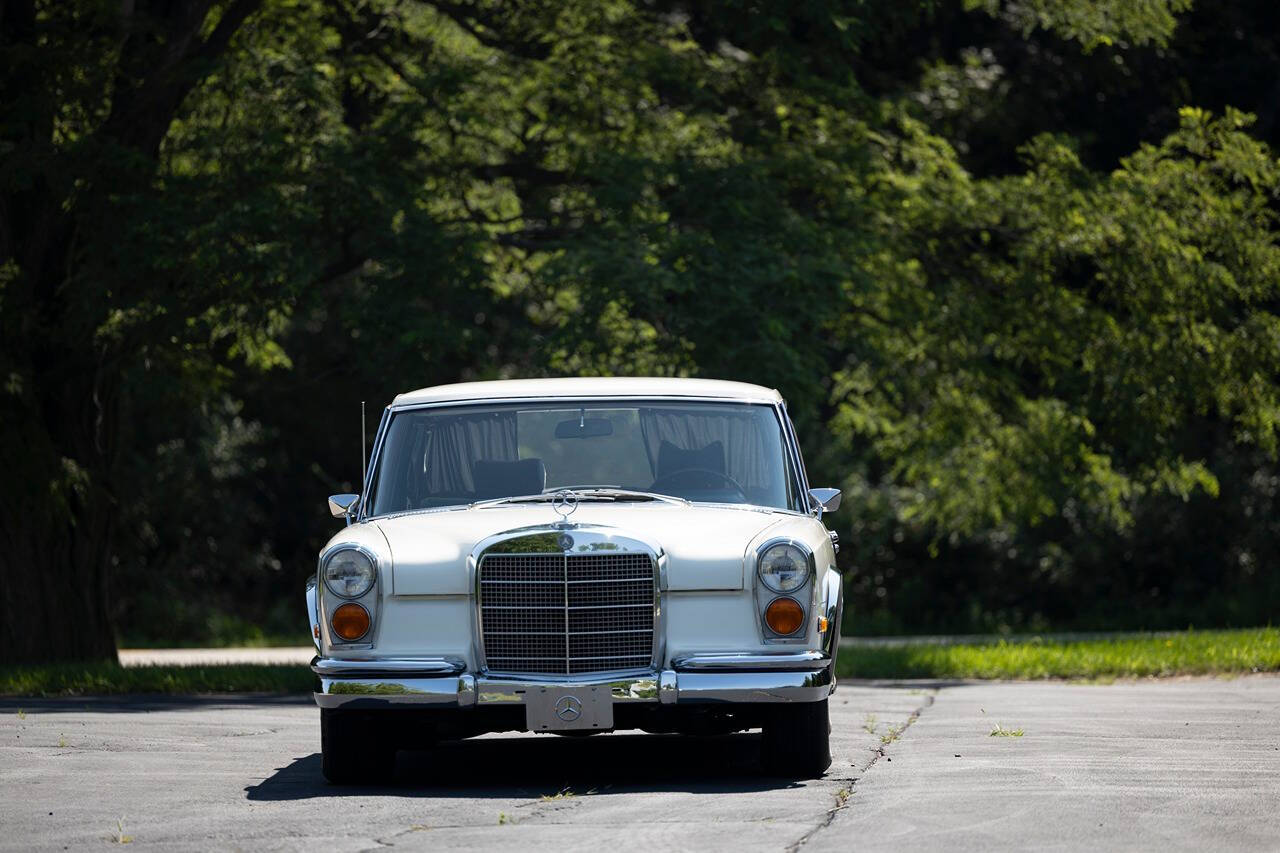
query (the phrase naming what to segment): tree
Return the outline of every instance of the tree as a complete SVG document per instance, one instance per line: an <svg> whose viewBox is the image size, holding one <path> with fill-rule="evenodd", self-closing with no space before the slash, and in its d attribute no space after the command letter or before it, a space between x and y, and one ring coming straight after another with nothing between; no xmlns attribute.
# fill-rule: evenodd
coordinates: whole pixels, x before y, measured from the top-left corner
<svg viewBox="0 0 1280 853"><path fill-rule="evenodd" d="M24 510L0 521L5 577L4 603L17 617L0 634L5 659L110 657L112 574L121 613L190 631L203 607L238 611L309 572L328 521L305 510L324 492L353 488L356 404L412 387L467 378L568 373L656 373L728 376L782 387L807 440L812 473L848 471L853 591L875 598L883 569L936 593L930 566L995 566L970 601L951 600L945 619L1007 589L1014 623L1069 616L1028 584L1069 592L1098 584L1097 569L1138 541L1135 524L1171 502L1194 504L1274 463L1276 402L1274 159L1238 111L1179 110L1184 76L1219 94L1235 81L1178 23L1186 0L1075 0L1071 3L666 2L383 0L57 4L32 1L7 5L0 26L5 65L0 201L1 460ZM1126 102L1131 121L1096 118L1097 93ZM1236 7L1206 23L1214 33L1251 13ZM1258 490L1230 506L1268 505Z"/></svg>
<svg viewBox="0 0 1280 853"><path fill-rule="evenodd" d="M210 312L232 315L235 305L252 303L257 282L233 293L211 285L178 287L177 276L139 275L139 259L130 252L145 243L145 226L130 215L153 193L162 144L188 93L214 70L236 31L258 7L258 0L117 3L101 2L70 4L15 0L4 4L0 27L5 112L2 132L5 160L0 196L0 373L6 378L0 405L0 466L6 471L11 509L0 521L0 553L6 579L1 600L8 615L0 637L5 660L113 657L114 639L108 616L108 574L119 507L130 499L112 488L121 450L122 363L146 346L174 358L205 327Z"/></svg>

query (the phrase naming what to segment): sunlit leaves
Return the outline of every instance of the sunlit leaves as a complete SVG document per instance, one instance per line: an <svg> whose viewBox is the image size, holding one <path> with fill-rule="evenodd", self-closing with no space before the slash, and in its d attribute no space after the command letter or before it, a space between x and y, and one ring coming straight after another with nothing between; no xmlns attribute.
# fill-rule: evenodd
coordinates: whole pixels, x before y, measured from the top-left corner
<svg viewBox="0 0 1280 853"><path fill-rule="evenodd" d="M1275 346L1280 256L1269 205L1280 184L1274 156L1243 132L1248 119L1235 112L1218 119L1189 109L1179 130L1158 145L1144 146L1107 177L1086 172L1068 143L1045 136L1026 146L1027 174L975 182L954 164L948 149L909 123L882 141L887 164L878 183L885 236L899 251L867 258L868 269L895 296L875 301L873 313L849 313L847 338L866 353L838 375L836 433L871 442L893 466L894 478L919 490L922 502L911 512L948 528L973 532L1003 522L1038 524L1076 502L1124 527L1137 497L1153 491L1188 496L1199 488L1216 494L1217 482L1196 450L1196 424L1219 418L1236 424L1236 438L1274 453L1280 349Z"/></svg>

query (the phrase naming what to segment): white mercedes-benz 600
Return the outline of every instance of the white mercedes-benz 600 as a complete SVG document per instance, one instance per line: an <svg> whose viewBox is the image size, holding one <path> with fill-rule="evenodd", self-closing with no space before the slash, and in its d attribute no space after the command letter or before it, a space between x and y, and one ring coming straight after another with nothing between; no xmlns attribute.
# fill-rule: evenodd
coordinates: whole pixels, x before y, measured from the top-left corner
<svg viewBox="0 0 1280 853"><path fill-rule="evenodd" d="M330 510L348 523L320 552L317 575L307 585L307 605L315 640L324 773L333 782L373 781L392 772L396 750L489 732L518 731L587 735L626 728L659 733L718 734L759 728L765 772L792 777L818 776L830 765L828 710L842 613L842 582L836 568L836 538L820 520L839 505L838 489L810 489L793 427L778 391L736 382L664 378L583 378L481 382L435 387L400 395L386 408L375 438L363 495L331 496Z"/></svg>

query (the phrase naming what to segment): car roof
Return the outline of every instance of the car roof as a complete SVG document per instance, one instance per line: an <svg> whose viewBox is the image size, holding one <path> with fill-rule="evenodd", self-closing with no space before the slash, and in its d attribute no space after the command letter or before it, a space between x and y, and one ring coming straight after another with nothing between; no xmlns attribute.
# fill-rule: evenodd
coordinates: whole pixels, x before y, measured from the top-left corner
<svg viewBox="0 0 1280 853"><path fill-rule="evenodd" d="M745 402L777 403L783 400L778 391L751 384L731 381L691 378L653 377L574 377L470 382L430 387L398 395L390 405L398 408L425 404L513 399L614 397L639 398L681 397L730 400Z"/></svg>

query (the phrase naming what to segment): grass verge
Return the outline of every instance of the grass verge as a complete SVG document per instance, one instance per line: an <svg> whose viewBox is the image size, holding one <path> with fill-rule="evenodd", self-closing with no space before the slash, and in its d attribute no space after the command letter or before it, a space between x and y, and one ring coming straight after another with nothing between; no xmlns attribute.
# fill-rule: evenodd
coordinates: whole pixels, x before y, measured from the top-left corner
<svg viewBox="0 0 1280 853"><path fill-rule="evenodd" d="M862 678L1101 679L1280 672L1280 628L1223 631L1191 631L1174 635L1141 635L1069 642L1025 638L1018 641L948 645L894 645L842 648L837 662L840 676ZM0 669L0 695L41 697L128 694L183 694L256 692L305 694L314 689L314 677L308 667L296 665L122 666L104 663L19 666ZM868 718L868 731L875 729L874 718Z"/></svg>
<svg viewBox="0 0 1280 853"><path fill-rule="evenodd" d="M1065 642L1026 638L1019 641L948 645L894 645L840 648L837 673L845 677L886 679L915 678L1030 679L1102 679L1267 672L1280 671L1280 628L1186 632L1173 635L1134 635L1103 639Z"/></svg>
<svg viewBox="0 0 1280 853"><path fill-rule="evenodd" d="M239 665L122 667L113 663L56 664L8 667L0 670L0 695L41 697L128 694L187 694L260 692L279 693L309 693L314 689L315 677L306 665Z"/></svg>

